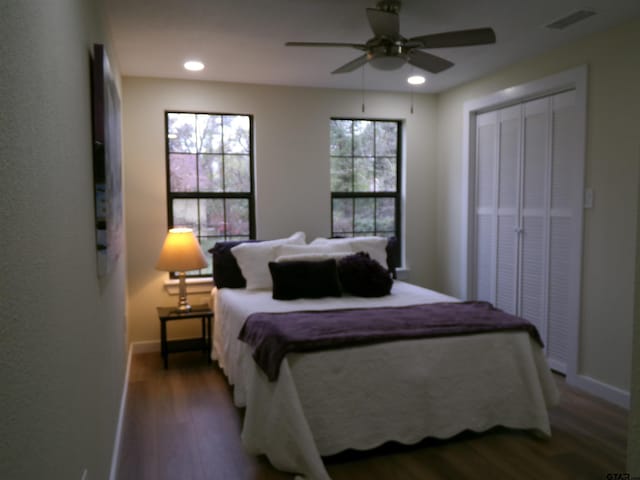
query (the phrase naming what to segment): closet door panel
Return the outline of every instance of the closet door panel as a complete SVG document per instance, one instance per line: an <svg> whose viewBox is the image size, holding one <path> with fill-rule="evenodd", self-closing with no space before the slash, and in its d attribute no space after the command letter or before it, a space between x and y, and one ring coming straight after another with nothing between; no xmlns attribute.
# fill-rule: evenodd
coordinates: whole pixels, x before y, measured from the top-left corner
<svg viewBox="0 0 640 480"><path fill-rule="evenodd" d="M500 215L498 219L497 248L496 287L496 298L495 303L496 307L508 313L516 314L516 286L517 242L517 233L515 232L518 222L516 215Z"/></svg>
<svg viewBox="0 0 640 480"><path fill-rule="evenodd" d="M551 366L558 371L566 372L569 344L568 330L570 310L569 306L572 283L578 280L571 278L572 239L575 226L576 209L581 204L581 188L576 180L578 168L577 137L577 127L575 107L575 90L553 96L551 100L552 110L552 137L551 160L552 164L550 202L549 276L547 353ZM574 284L572 288L580 288Z"/></svg>
<svg viewBox="0 0 640 480"><path fill-rule="evenodd" d="M544 187L547 167L548 145L548 102L545 98L525 103L525 114L523 170L523 209L543 209L545 205L546 192Z"/></svg>
<svg viewBox="0 0 640 480"><path fill-rule="evenodd" d="M547 270L546 260L547 216L546 211L548 204L549 133L549 101L545 98L524 103L524 144L522 162L522 191L520 263L521 267L519 301L519 314L536 325L542 337L546 339L546 316L545 307L546 297L545 286Z"/></svg>
<svg viewBox="0 0 640 480"><path fill-rule="evenodd" d="M496 252L496 215L497 211L495 203L497 156L498 149L497 138L498 133L497 112L491 112L477 116L476 145L476 214L475 223L477 241L475 247L476 269L475 283L476 299L495 303L495 274Z"/></svg>
<svg viewBox="0 0 640 480"><path fill-rule="evenodd" d="M546 329L543 322L545 318L542 301L544 294L544 275L545 267L543 262L544 226L542 217L537 216L523 218L523 227L521 257L521 278L520 315L534 324L540 331L541 335L545 338L544 333Z"/></svg>
<svg viewBox="0 0 640 480"><path fill-rule="evenodd" d="M476 299L491 302L493 303L492 281L493 275L493 257L492 253L495 245L494 231L492 227L493 223L493 216L489 215L478 215L476 221L477 236L475 253L476 257L476 276L475 280L476 290Z"/></svg>
<svg viewBox="0 0 640 480"><path fill-rule="evenodd" d="M496 290L495 303L497 307L509 313L515 314L517 305L517 289L518 233L519 221L518 217L519 197L519 170L521 143L522 107L518 105L500 110L498 114L500 122L499 137L497 210L496 281Z"/></svg>
<svg viewBox="0 0 640 480"><path fill-rule="evenodd" d="M551 367L565 373L568 354L568 340L569 294L570 276L569 259L571 255L571 218L554 217L551 219L550 238L549 294L548 303L548 321L547 354L549 359L554 361Z"/></svg>
<svg viewBox="0 0 640 480"><path fill-rule="evenodd" d="M477 131L477 136L476 189L476 206L480 209L487 208L494 209L496 157L497 153L496 138L497 130L496 120L497 116L495 112L478 116L477 121L478 126Z"/></svg>

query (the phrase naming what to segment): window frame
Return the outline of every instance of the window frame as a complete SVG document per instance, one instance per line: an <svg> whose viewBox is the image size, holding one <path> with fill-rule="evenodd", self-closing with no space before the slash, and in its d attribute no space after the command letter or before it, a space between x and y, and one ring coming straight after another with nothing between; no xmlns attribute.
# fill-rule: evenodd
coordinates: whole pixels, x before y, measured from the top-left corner
<svg viewBox="0 0 640 480"><path fill-rule="evenodd" d="M256 239L255 188L254 128L254 120L253 115L244 113L215 112L182 110L164 110L165 165L167 212L167 225L168 229L181 225L174 225L173 204L173 199L247 199L249 203L249 239ZM171 183L170 154L183 152L170 152L169 125L169 114L177 114L222 116L243 116L249 118L249 158L250 188L249 192L171 192ZM212 276L212 264L205 269L201 269L199 273L187 272L187 278L203 278ZM198 231L194 233L202 248L202 244L200 232L200 218L198 218ZM216 237L218 241L230 241L226 233L224 236ZM174 272L170 272L170 278L178 278ZM196 156L201 152L195 152Z"/></svg>
<svg viewBox="0 0 640 480"><path fill-rule="evenodd" d="M355 199L360 198L393 198L395 201L395 220L394 224L395 228L394 235L397 241L397 254L398 258L402 258L402 238L401 234L402 230L402 164L403 155L402 144L403 120L393 119L343 117L331 117L329 122L336 121L368 121L374 123L373 133L374 153L373 157L375 163L375 147L376 123L393 123L397 124L396 139L396 192L358 192L354 191L346 192L335 192L331 189L331 237L351 235L352 236L359 236L359 232L352 231L348 232L334 232L334 199L347 198ZM354 161L357 156L354 151L355 145L352 134L351 149L351 154L349 157L329 154L330 159L334 157L351 158L353 177L355 180L355 172ZM379 235L375 229L376 207L376 203L374 200L374 235ZM352 225L355 225L355 207L352 214ZM331 137L331 123L330 125L330 139ZM375 178L375 167L374 169L374 180ZM379 157L386 157L382 155Z"/></svg>

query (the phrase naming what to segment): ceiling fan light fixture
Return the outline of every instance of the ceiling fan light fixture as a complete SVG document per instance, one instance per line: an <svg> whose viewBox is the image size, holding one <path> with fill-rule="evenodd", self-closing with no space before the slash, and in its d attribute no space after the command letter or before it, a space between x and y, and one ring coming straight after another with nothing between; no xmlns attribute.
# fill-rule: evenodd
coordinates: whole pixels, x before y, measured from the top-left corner
<svg viewBox="0 0 640 480"><path fill-rule="evenodd" d="M189 71L200 71L204 69L204 65L202 62L195 60L189 60L184 63L184 68Z"/></svg>
<svg viewBox="0 0 640 480"><path fill-rule="evenodd" d="M400 68L405 64L407 60L405 56L391 56L381 55L379 56L373 56L369 61L370 65L375 68L379 70L388 71L396 70Z"/></svg>
<svg viewBox="0 0 640 480"><path fill-rule="evenodd" d="M424 76L420 75L412 75L407 78L407 82L412 85L421 85L425 83L426 82L426 78Z"/></svg>

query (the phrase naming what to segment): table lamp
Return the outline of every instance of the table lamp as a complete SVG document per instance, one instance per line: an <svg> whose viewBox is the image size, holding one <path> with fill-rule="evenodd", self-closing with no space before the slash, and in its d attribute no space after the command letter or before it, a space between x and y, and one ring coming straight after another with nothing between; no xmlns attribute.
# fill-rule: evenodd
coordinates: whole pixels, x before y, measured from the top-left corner
<svg viewBox="0 0 640 480"><path fill-rule="evenodd" d="M186 313L190 311L191 307L187 301L185 274L186 271L194 270L205 267L208 265L195 236L191 228L171 228L166 237L156 265L156 269L164 271L174 272L178 273L179 279L179 300L177 311Z"/></svg>

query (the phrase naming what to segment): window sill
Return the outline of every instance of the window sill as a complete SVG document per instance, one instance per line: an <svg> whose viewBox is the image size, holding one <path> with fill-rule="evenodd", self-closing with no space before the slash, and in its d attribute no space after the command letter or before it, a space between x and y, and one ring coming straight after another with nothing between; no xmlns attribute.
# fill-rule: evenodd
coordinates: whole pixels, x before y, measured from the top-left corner
<svg viewBox="0 0 640 480"><path fill-rule="evenodd" d="M406 268L397 268L396 271L396 275L398 280L404 281L408 281L410 274L410 269Z"/></svg>
<svg viewBox="0 0 640 480"><path fill-rule="evenodd" d="M206 293L210 293L213 287L213 281L211 277L204 278L190 278L186 279L187 294ZM179 295L179 279L169 279L164 281L164 290L170 295Z"/></svg>

